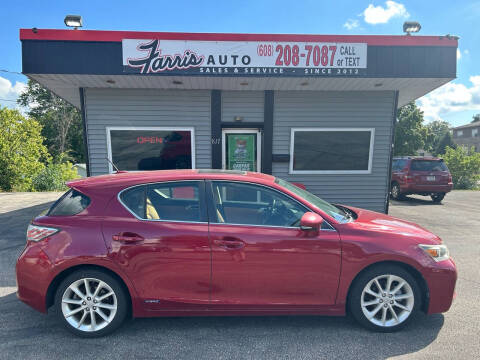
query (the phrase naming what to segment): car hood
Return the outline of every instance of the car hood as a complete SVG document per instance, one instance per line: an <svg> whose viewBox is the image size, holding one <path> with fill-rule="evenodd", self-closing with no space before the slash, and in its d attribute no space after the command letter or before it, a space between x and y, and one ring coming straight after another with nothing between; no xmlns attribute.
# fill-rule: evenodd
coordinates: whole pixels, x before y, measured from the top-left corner
<svg viewBox="0 0 480 360"><path fill-rule="evenodd" d="M352 226L360 230L368 230L378 232L383 232L407 236L410 238L415 238L424 243L439 244L442 242L439 237L422 227L414 223L390 216L385 214L358 208L341 205L351 210L357 214L357 218L348 225Z"/></svg>

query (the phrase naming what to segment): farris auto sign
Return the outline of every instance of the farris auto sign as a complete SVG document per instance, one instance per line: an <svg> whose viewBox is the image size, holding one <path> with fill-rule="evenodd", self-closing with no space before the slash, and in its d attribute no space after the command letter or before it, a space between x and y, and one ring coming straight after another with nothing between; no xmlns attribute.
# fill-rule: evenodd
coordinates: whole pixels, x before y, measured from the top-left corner
<svg viewBox="0 0 480 360"><path fill-rule="evenodd" d="M151 40L125 39L122 42L124 72L146 74L170 74L252 76L361 76L366 74L367 60L367 43L317 43L257 42L209 41Z"/></svg>

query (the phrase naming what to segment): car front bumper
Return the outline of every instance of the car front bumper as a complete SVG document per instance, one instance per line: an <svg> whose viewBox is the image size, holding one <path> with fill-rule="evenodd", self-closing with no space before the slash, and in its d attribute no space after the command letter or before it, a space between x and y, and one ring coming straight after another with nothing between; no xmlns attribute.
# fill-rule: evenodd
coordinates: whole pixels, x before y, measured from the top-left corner
<svg viewBox="0 0 480 360"><path fill-rule="evenodd" d="M429 301L427 313L429 314L445 312L449 310L456 295L455 288L457 277L457 272L455 264L451 258L437 263L426 271L424 273L424 277L428 287L429 295Z"/></svg>

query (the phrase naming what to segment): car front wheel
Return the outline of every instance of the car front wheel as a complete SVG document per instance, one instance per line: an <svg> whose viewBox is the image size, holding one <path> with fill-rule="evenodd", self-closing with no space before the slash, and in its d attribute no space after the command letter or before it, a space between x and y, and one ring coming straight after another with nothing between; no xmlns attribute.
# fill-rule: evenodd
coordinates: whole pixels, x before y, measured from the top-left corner
<svg viewBox="0 0 480 360"><path fill-rule="evenodd" d="M413 318L420 307L421 303L420 289L412 275L400 267L394 266L380 266L368 270L359 276L359 277L352 286L351 292L349 298L349 309L354 318L362 325L371 330L383 332L391 332L399 330L405 326Z"/></svg>
<svg viewBox="0 0 480 360"><path fill-rule="evenodd" d="M405 197L401 192L400 186L399 184L395 182L392 186L391 189L391 193L392 199L399 201L404 199Z"/></svg>
<svg viewBox="0 0 480 360"><path fill-rule="evenodd" d="M119 281L107 273L102 271L94 270L81 270L73 273L66 278L59 286L56 293L55 302L56 311L62 322L67 329L77 335L84 337L96 337L105 335L112 332L122 324L125 319L128 312L128 304L124 289Z"/></svg>

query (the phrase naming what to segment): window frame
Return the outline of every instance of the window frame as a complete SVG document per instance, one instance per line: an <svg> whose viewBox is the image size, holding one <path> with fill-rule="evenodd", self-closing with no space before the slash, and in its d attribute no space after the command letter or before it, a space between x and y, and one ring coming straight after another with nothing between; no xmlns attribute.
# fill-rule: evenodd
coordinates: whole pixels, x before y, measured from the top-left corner
<svg viewBox="0 0 480 360"><path fill-rule="evenodd" d="M138 184L125 188L118 192L117 197L118 202L131 214L138 220L143 221L155 222L178 223L203 224L208 224L209 221L207 211L208 206L206 197L205 180L201 179L183 179L179 180L171 180L156 182L151 182ZM149 186L162 184L175 183L180 183L183 182L199 182L199 207L200 217L201 221L170 220L158 219L149 219L140 217L134 212L122 201L121 196L122 193L137 187L143 186L145 191Z"/></svg>
<svg viewBox="0 0 480 360"><path fill-rule="evenodd" d="M291 128L290 141L290 151L289 170L289 174L372 174L373 152L374 148L375 128L331 128L309 127L297 127L295 128ZM295 132L325 132L342 131L361 132L370 131L370 144L369 151L368 170L293 170L294 150Z"/></svg>
<svg viewBox="0 0 480 360"><path fill-rule="evenodd" d="M192 165L192 169L196 168L195 140L195 127L148 127L126 126L106 126L107 148L108 168L110 174L114 172L112 164L112 158L111 135L111 131L121 130L130 131L142 130L161 131L189 131L191 135L191 149ZM141 171L139 170L132 170L135 171Z"/></svg>
<svg viewBox="0 0 480 360"><path fill-rule="evenodd" d="M220 182L237 183L262 187L280 194L288 198L296 203L300 206L306 209L306 212L312 212L318 214L318 213L305 204L294 198L288 194L276 188L263 184L254 182L237 180L223 179L209 179L205 181L206 185L205 187L207 199L208 217L209 224L216 225L220 225L248 227L282 228L283 229L295 229L300 230L301 226L290 226L268 225L243 224L231 223L226 222L222 223L214 222L213 218L216 211L215 203L213 195L213 182ZM324 227L326 228L321 228L320 231L337 231L322 215Z"/></svg>

